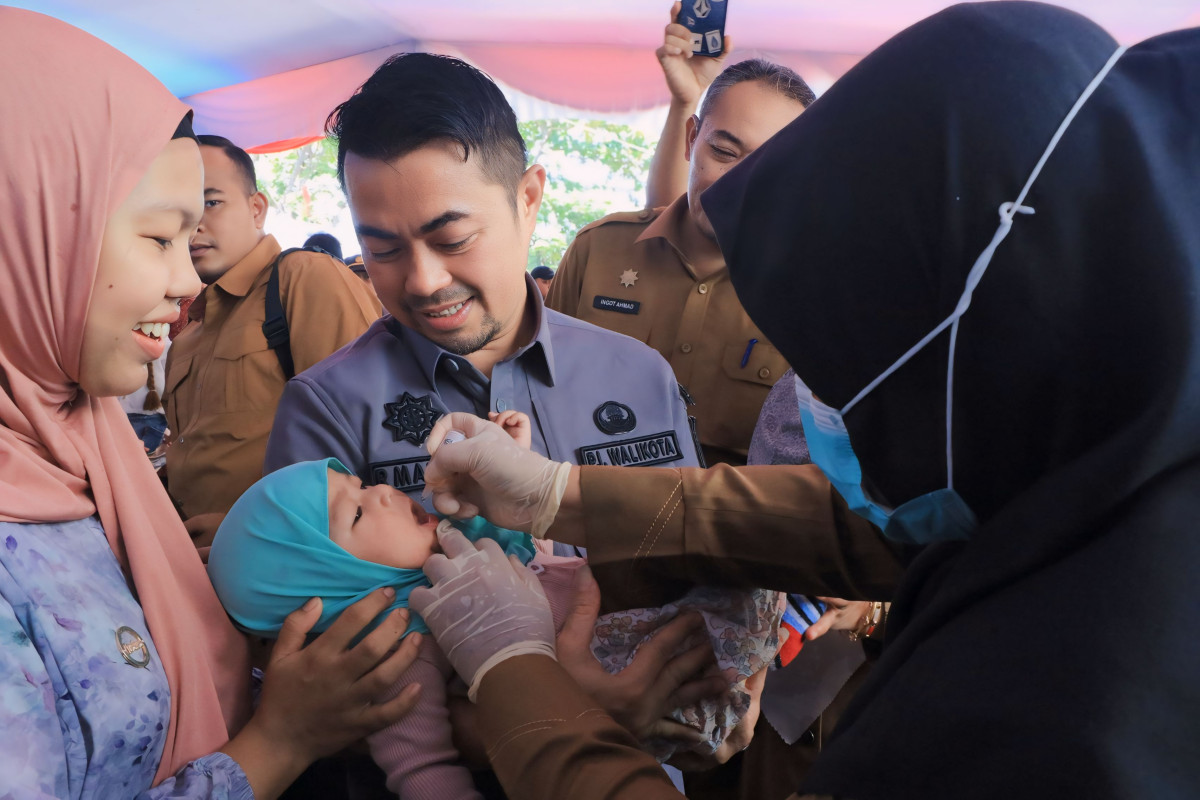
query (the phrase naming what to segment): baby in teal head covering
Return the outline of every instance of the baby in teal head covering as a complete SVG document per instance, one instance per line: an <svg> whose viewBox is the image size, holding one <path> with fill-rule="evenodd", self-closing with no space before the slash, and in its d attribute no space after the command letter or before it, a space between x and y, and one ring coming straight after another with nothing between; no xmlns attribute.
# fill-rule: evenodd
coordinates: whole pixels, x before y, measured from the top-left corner
<svg viewBox="0 0 1200 800"><path fill-rule="evenodd" d="M385 585L396 589L395 602L376 621L396 607L407 607L411 589L428 583L420 567L438 549L438 520L400 491L386 485L366 486L335 458L291 465L265 476L240 497L221 524L210 551L207 569L221 601L239 628L258 636L276 637L286 617L314 596L323 599L322 616L313 631L323 631L349 606ZM673 718L704 733L706 740L688 747L704 754L715 750L749 709L746 679L762 670L778 650L779 595L761 590L746 592L700 588L668 606L602 615L596 622L591 649L602 667L613 674L628 666L640 645L677 615L693 611L703 616L719 670L729 679L730 691L720 699L706 699L673 712ZM417 659L392 692L416 681L422 687L414 708L404 719L368 738L373 759L388 773L387 788L407 800L478 800L469 771L459 763L445 706L453 671L431 637L423 638ZM452 523L470 539L491 538L537 573L559 628L569 609L575 572L584 561L537 552L529 535L495 527L478 517ZM530 424L527 415L511 411L491 417L528 448ZM653 739L642 746L665 761L681 743ZM409 632L428 630L415 613L410 619Z"/></svg>
<svg viewBox="0 0 1200 800"><path fill-rule="evenodd" d="M313 632L323 631L350 605L386 585L396 589L395 602L378 619L395 608L406 608L411 589L429 583L420 568L437 547L437 519L401 492L386 485L366 486L339 461L333 458L294 464L265 476L240 497L221 524L210 551L207 571L227 611L240 628L258 636L275 637L287 616L313 596L323 599L322 615ZM495 538L507 552L527 563L535 553L529 535L495 527L481 518L454 523L472 541L482 537ZM412 614L408 631L428 631L419 616Z"/></svg>

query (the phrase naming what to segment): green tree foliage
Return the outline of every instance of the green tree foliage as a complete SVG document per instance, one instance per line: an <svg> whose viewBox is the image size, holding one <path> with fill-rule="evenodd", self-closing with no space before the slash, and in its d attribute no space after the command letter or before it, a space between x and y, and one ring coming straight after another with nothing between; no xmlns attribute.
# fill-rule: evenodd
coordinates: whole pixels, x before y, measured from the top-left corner
<svg viewBox="0 0 1200 800"><path fill-rule="evenodd" d="M259 155L253 155L260 189L266 193L274 207L285 212L295 219L334 229L349 213L344 196L336 176L336 145L330 139L324 139L284 153Z"/></svg>
<svg viewBox="0 0 1200 800"><path fill-rule="evenodd" d="M645 201L645 182L655 145L643 132L625 125L597 120L555 119L519 123L520 130L526 142L531 161L547 167L548 179L537 228L531 244L529 267L540 264L557 265L570 242L581 227L614 211L641 208Z"/></svg>

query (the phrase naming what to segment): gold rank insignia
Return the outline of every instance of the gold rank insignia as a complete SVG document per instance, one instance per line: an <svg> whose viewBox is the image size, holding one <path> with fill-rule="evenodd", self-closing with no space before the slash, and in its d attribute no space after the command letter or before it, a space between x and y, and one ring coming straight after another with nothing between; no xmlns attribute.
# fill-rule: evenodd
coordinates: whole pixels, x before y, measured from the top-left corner
<svg viewBox="0 0 1200 800"><path fill-rule="evenodd" d="M627 287L633 287L638 278L638 273L631 269L627 269L622 274L619 280L622 286Z"/></svg>

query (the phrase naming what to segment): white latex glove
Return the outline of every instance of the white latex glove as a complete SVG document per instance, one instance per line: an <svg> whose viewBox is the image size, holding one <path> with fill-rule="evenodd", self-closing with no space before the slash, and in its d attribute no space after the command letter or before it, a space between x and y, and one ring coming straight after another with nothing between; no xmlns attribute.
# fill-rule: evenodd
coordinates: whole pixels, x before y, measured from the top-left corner
<svg viewBox="0 0 1200 800"><path fill-rule="evenodd" d="M460 518L482 515L497 526L529 532L536 538L542 539L555 518L566 488L571 465L552 461L520 446L499 426L468 413L456 412L441 417L432 430L426 443L432 457L425 473L425 496L432 495L434 507L443 514ZM466 436L465 440L447 442L447 437L454 430Z"/></svg>
<svg viewBox="0 0 1200 800"><path fill-rule="evenodd" d="M540 654L555 658L555 630L548 602L536 575L515 557L508 557L494 540L484 538L475 545L443 519L437 530L443 553L430 556L423 569L433 586L414 588L409 597L410 607L422 616L440 647L459 675L469 686L469 698L474 701L481 680L489 669L508 658L524 654Z"/></svg>

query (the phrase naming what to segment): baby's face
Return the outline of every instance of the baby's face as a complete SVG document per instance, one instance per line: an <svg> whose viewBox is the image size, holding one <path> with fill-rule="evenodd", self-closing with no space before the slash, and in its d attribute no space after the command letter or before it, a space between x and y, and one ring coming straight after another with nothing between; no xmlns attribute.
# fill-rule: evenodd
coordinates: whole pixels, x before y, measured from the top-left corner
<svg viewBox="0 0 1200 800"><path fill-rule="evenodd" d="M364 487L358 477L328 470L328 503L330 539L352 555L363 560L400 568L421 568L428 557L437 550L436 528L438 520L400 491L386 485Z"/></svg>

